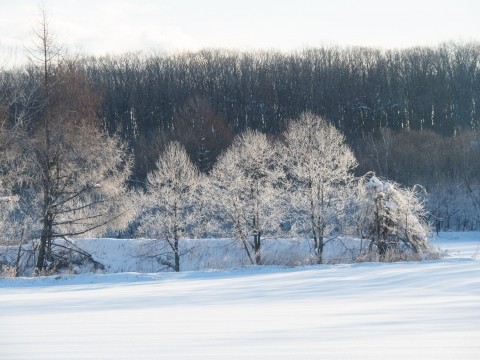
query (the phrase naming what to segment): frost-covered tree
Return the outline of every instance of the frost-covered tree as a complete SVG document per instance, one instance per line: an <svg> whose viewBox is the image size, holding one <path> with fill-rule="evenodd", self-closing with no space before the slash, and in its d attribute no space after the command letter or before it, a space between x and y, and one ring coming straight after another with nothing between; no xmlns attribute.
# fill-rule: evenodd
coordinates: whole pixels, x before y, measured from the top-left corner
<svg viewBox="0 0 480 360"><path fill-rule="evenodd" d="M180 271L180 239L188 235L192 235L195 227L201 219L202 215L197 191L201 181L201 177L198 170L192 163L184 147L176 142L171 142L160 156L156 164L156 169L147 175L147 191L138 203L143 209L140 219L139 234L165 241L173 254L173 263L166 257L160 255L160 261L175 271Z"/></svg>
<svg viewBox="0 0 480 360"><path fill-rule="evenodd" d="M80 67L73 61L63 56L53 40L53 34L50 32L45 12L42 8L40 20L35 33L35 43L30 53L32 62L31 69L37 80L38 86L37 100L40 105L35 115L22 127L23 132L19 145L28 165L23 175L20 191L20 205L26 221L31 220L32 226L30 237L39 238L38 251L35 268L36 274L55 265L56 257L52 247L54 239L89 234L98 234L105 230L125 227L130 213L126 200L126 182L130 176L131 162L125 147L116 137L108 135L101 130L101 121L97 115L99 99Z"/></svg>
<svg viewBox="0 0 480 360"><path fill-rule="evenodd" d="M407 253L417 254L428 249L428 239L431 228L427 221L427 214L425 202L425 191L422 187L404 188L393 182L383 181L372 174L367 174L359 185L358 195L360 200L359 213L359 224L362 237L370 240L369 251L375 251L382 261L392 258L400 258Z"/></svg>
<svg viewBox="0 0 480 360"><path fill-rule="evenodd" d="M352 171L358 165L353 153L345 142L344 136L332 125L323 118L310 113L303 113L297 120L290 123L285 134L286 147L284 153L284 166L290 183L289 200L290 216L297 231L313 241L313 247L319 264L323 263L323 252L325 244L338 236L342 228L345 207L349 197L354 179Z"/></svg>
<svg viewBox="0 0 480 360"><path fill-rule="evenodd" d="M209 176L211 192L207 195L210 199L215 213L214 218L219 218L234 238L240 241L252 263L261 264L261 247L263 236L277 232L282 220L281 215L283 208L278 205L281 197L280 182L282 175L279 164L278 153L272 143L265 134L256 131L249 130L236 137L231 146L218 160Z"/></svg>

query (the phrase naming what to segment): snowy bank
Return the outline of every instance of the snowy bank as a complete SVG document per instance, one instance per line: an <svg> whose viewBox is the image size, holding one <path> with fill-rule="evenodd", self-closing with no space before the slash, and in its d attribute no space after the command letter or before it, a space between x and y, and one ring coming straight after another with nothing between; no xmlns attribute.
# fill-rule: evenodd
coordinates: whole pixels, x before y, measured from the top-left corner
<svg viewBox="0 0 480 360"><path fill-rule="evenodd" d="M8 359L238 359L368 359L377 358L400 359L478 359L480 328L480 262L473 259L478 243L478 233L443 234L436 241L450 255L444 260L419 262L346 264L298 267L256 266L220 271L189 271L178 273L140 274L136 273L68 275L0 280L0 357Z"/></svg>

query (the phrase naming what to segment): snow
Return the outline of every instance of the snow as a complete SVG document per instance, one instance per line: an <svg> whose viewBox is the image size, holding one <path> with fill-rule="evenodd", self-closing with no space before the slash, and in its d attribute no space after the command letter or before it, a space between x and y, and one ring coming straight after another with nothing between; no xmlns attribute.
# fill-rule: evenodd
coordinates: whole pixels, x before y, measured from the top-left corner
<svg viewBox="0 0 480 360"><path fill-rule="evenodd" d="M469 259L480 261L480 232L444 232L432 240L431 244L445 251L448 258Z"/></svg>
<svg viewBox="0 0 480 360"><path fill-rule="evenodd" d="M421 262L348 264L294 267L278 266L251 266L227 270L188 271L179 273L121 273L66 275L34 278L0 279L0 359L319 359L478 359L480 352L480 265L478 254L480 233L443 233L433 243L447 253L443 260Z"/></svg>
<svg viewBox="0 0 480 360"><path fill-rule="evenodd" d="M152 255L163 253L169 249L165 242L146 239L87 239L71 240L75 245L93 255L93 259L104 265L106 273L132 272L155 272L167 270L165 266L158 262ZM217 239L181 239L179 246L181 255L181 271L236 268L252 264L240 242L229 239L215 238ZM316 258L311 250L312 243L303 239L262 239L263 260L266 265L306 265L316 263ZM325 261L330 263L351 262L353 256L357 255L360 249L360 240L351 238L339 238L326 244L324 252ZM18 249L15 245L4 251L3 257L13 262L17 255ZM76 268L75 272L82 273L92 271L92 264L86 264L81 268ZM63 244L62 240L55 241ZM32 273L33 269L26 273Z"/></svg>

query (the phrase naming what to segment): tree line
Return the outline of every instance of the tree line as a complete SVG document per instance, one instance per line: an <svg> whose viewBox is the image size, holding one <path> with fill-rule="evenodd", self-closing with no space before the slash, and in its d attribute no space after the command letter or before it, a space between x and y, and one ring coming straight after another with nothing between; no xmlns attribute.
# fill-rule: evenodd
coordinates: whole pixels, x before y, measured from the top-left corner
<svg viewBox="0 0 480 360"><path fill-rule="evenodd" d="M329 119L344 133L350 144L383 128L393 129L430 130L448 137L464 129L475 130L478 126L480 80L478 75L480 47L478 43L447 43L434 47L421 47L399 50L385 50L355 47L326 47L286 53L272 51L244 52L221 50L208 50L167 55L132 54L102 57L83 57L76 63L101 96L100 113L104 128L111 133L119 132L131 147L149 146L156 140L150 135L173 137L184 137L190 148L204 148L211 152L212 162L234 135L250 128L273 134L283 131L287 119L296 118L306 110ZM3 78L14 76L27 88L36 85L23 68L20 74L4 73ZM199 133L185 133L185 121ZM15 112L21 111L22 104L14 103ZM8 83L3 83L3 91L11 91Z"/></svg>
<svg viewBox="0 0 480 360"><path fill-rule="evenodd" d="M437 47L382 51L377 49L328 47L293 53L263 52L248 53L214 50L168 55L131 54L122 56L68 58L52 40L44 11L30 53L29 66L0 70L1 229L3 238L22 242L36 238L35 248L36 272L40 273L60 260L54 250L54 239L130 229L166 240L175 255L172 268L178 270L178 240L208 213L210 230L202 234L229 234L242 244L253 263L261 263L261 238L282 228L312 239L317 260L321 263L323 245L343 232L347 221L357 220L354 233L370 238L380 257L400 245L418 253L426 230L418 230L415 236L409 234L409 227L423 229L425 217L439 229L475 229L479 226L480 170L476 165L480 148L477 136L477 64L478 44L444 44ZM196 197L198 191L224 203L187 205L188 211L180 206L183 196ZM423 212L424 200L418 189L429 191L428 214ZM195 210L184 224L177 223L182 213ZM385 183L374 174L360 178L371 169L386 179ZM177 220L167 221L166 208ZM407 220L408 226L394 218L395 214ZM395 179L410 187L405 189L395 184ZM173 169L176 177L164 178ZM354 193L361 197L354 199L347 193ZM155 215L162 214L161 225Z"/></svg>
<svg viewBox="0 0 480 360"><path fill-rule="evenodd" d="M408 186L423 184L430 194L429 210L438 230L473 230L479 227L480 170L477 165L478 151L478 63L479 45L475 43L448 43L433 47L420 47L402 50L381 50L369 48L349 48L327 47L288 54L275 52L242 53L231 51L214 50L163 56L130 55L122 57L91 58L83 62L89 78L104 97L101 108L105 128L111 133L115 132L132 145L135 160L133 178L143 183L159 152L171 140L177 140L185 146L190 157L203 173L210 171L219 155L230 145L236 135L248 128L274 135L281 134L288 121L307 111L328 118L345 136L360 162L357 176L373 169L379 175Z"/></svg>
<svg viewBox="0 0 480 360"><path fill-rule="evenodd" d="M330 119L346 135L348 139L377 131L382 128L422 130L428 128L444 135L452 135L456 129L478 127L478 106L480 83L478 78L480 46L476 43L446 43L436 47L420 47L401 50L384 50L355 47L349 48L327 47L288 53L271 51L257 52L240 52L221 50L209 50L171 55L145 55L139 54L85 59L84 64L92 82L104 91L103 112L107 127L113 131L121 123L127 139L132 140L142 133L156 129L171 129L177 116L192 98L200 98L218 114L235 133L251 128L270 133L282 132L285 119L296 118L306 110Z"/></svg>
<svg viewBox="0 0 480 360"><path fill-rule="evenodd" d="M370 134L377 134L382 127L394 130L430 130L445 136L451 136L464 129L475 130L478 126L478 114L480 82L478 74L480 47L478 43L446 43L435 47L420 47L401 50L384 50L355 47L326 47L289 53L271 51L243 52L220 50L207 50L169 55L155 55L135 54L84 59L83 64L90 80L103 93L102 112L105 126L111 133L119 129L124 139L137 146L144 141L148 147L153 140L148 135L152 133L167 132L169 136L185 137L190 153L200 152L202 147L208 149L213 160L223 150L222 146L235 135L249 128L273 134L283 131L287 119L296 118L306 110L329 119L343 132L351 145ZM190 128L197 128L198 135L183 131L184 118L189 118ZM212 144L221 140L218 149Z"/></svg>

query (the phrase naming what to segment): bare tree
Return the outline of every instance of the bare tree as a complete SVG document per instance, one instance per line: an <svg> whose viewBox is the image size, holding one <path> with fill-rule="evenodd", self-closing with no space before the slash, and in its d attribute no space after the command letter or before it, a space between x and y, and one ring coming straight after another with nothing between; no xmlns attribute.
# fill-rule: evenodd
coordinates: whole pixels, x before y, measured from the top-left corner
<svg viewBox="0 0 480 360"><path fill-rule="evenodd" d="M147 175L147 191L145 195L139 197L138 206L142 207L139 230L139 234L156 238L161 241L165 241L173 254L173 262L166 256L155 254L161 262L176 271L180 271L180 239L192 234L202 215L197 192L201 179L198 169L193 165L183 146L176 142L171 142L160 156L156 164L156 169Z"/></svg>
<svg viewBox="0 0 480 360"><path fill-rule="evenodd" d="M313 247L319 264L323 263L323 252L325 244L330 241L342 231L344 212L354 179L353 170L357 164L354 154L346 143L344 137L336 128L321 117L308 113L304 113L296 121L291 122L285 134L286 147L284 154L284 166L290 182L289 199L290 209L297 231L313 240Z"/></svg>
<svg viewBox="0 0 480 360"><path fill-rule="evenodd" d="M34 46L30 53L34 72L38 75L42 96L42 109L27 128L21 142L22 150L28 164L28 170L24 175L21 197L21 202L25 216L34 220L33 237L37 229L40 238L35 269L37 275L49 267L55 266L55 255L52 250L53 239L97 233L109 229L126 226L130 210L122 203L126 192L126 182L130 174L131 162L125 147L117 138L108 136L101 131L101 123L97 116L98 98L83 73L74 61L63 57L61 52L55 44L44 9L42 9Z"/></svg>
<svg viewBox="0 0 480 360"><path fill-rule="evenodd" d="M209 196L219 218L224 219L224 226L228 227L235 238L241 242L252 263L261 264L261 246L263 237L269 233L276 233L282 221L281 216L283 209L279 204L281 197L280 181L282 177L278 161L278 152L264 133L248 130L246 132L236 137L231 147L219 158L210 175L211 192Z"/></svg>

